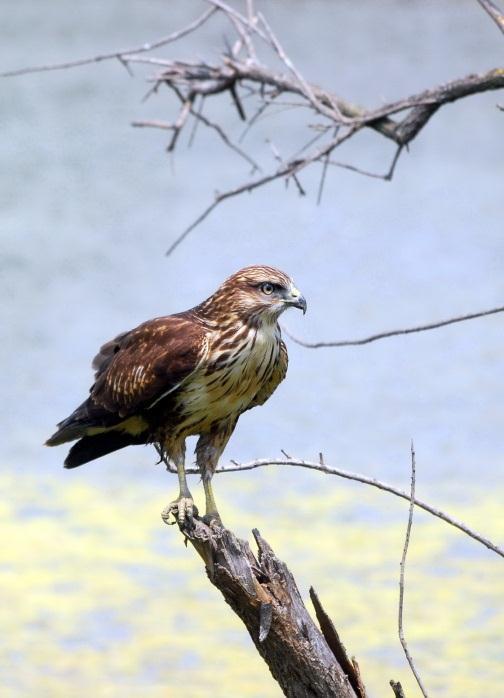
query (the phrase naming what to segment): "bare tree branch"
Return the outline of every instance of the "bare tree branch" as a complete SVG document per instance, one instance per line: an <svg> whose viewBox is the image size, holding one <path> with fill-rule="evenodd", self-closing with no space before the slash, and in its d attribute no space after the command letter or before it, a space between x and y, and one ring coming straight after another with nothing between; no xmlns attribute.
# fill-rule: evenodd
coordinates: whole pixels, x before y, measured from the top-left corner
<svg viewBox="0 0 504 698"><path fill-rule="evenodd" d="M400 682L397 682L391 679L390 684L391 686L393 691L396 698L406 698L404 691Z"/></svg>
<svg viewBox="0 0 504 698"><path fill-rule="evenodd" d="M427 694L409 651L404 634L403 619L404 598L405 584L405 567L411 532L415 502L416 467L414 446L412 440L411 445L411 478L410 501L408 521L400 567L399 594L398 621L398 630L399 638L409 665L413 673L424 698L428 698Z"/></svg>
<svg viewBox="0 0 504 698"><path fill-rule="evenodd" d="M356 346L364 345L384 338L388 338L394 336L410 334L439 328L445 326L465 321L479 318L499 313L504 312L504 306L454 317L441 321L413 327L381 332L361 339L351 340L343 340L323 342L307 342L295 336L284 325L282 327L283 332L293 341L299 345L308 348Z"/></svg>
<svg viewBox="0 0 504 698"><path fill-rule="evenodd" d="M474 94L504 88L504 68L498 68L479 74L472 74L451 81L395 102L389 103L376 110L365 113L355 119L356 122L367 123L416 107L431 110ZM399 123L394 138L397 142L409 143L417 134L426 123L425 116L420 109L417 113L414 108L412 113L407 119L408 129L403 123ZM422 124L417 128L411 128L418 119ZM433 114L429 113L427 120Z"/></svg>
<svg viewBox="0 0 504 698"><path fill-rule="evenodd" d="M284 562L279 559L257 529L252 530L259 551L255 556L247 541L238 539L233 532L218 525L209 526L196 515L191 520L177 521L185 543L190 542L204 562L209 580L222 594L227 604L245 625L259 654L267 663L273 677L278 683L284 695L293 698L367 698L358 666L349 659L334 626L312 588L310 594L320 626L319 630L305 606L294 577Z"/></svg>
<svg viewBox="0 0 504 698"><path fill-rule="evenodd" d="M264 15L256 11L253 0L246 0L244 14L222 0L205 0L211 7L187 27L148 44L65 63L38 66L0 73L0 77L10 77L30 73L64 69L115 58L127 68L132 64L144 64L160 68L150 79L154 84L151 94L163 83L172 88L182 101L182 108L173 123L156 120L135 122L136 126L149 126L173 131L167 150L173 151L190 115L218 133L224 143L260 170L258 163L236 146L227 135L223 126L210 120L194 109L195 100L228 92L241 119L246 119L242 99L251 96L257 101L253 116L248 121L247 131L259 119L269 105L281 95L294 95L300 100L293 108L307 108L320 119L318 138L325 138L337 127L345 126L346 136L338 140L332 139L319 150L290 158L274 172L216 195L215 199L180 235L171 245L168 254L224 200L266 185L279 178L296 180L297 174L306 167L320 161L324 167L317 197L320 201L328 166L341 167L356 173L388 181L392 178L400 153L420 132L440 107L471 95L504 88L504 69L498 68L479 75L470 75L390 103L373 110L357 106L330 91L308 81L286 52ZM143 55L198 30L217 11L226 18L236 36L214 65L201 59L191 61L162 59ZM370 172L356 165L340 162L329 157L336 148L365 127L396 143L398 148L388 171L384 174ZM259 60L255 43L259 39L270 52L275 61L279 60L287 72L283 74ZM480 4L500 26L502 14L491 0L478 0ZM311 147L307 142L303 150Z"/></svg>
<svg viewBox="0 0 504 698"><path fill-rule="evenodd" d="M67 69L78 67L107 60L118 59L125 65L127 65L126 57L132 54L139 54L151 51L166 45L184 37L193 32L203 25L216 11L215 6L204 12L201 16L184 28L152 42L145 43L137 47L95 55L91 57L60 63L34 66L17 69L0 73L0 78L15 77L29 74Z"/></svg>
<svg viewBox="0 0 504 698"><path fill-rule="evenodd" d="M492 19L501 31L504 33L504 13L490 0L478 0L479 3Z"/></svg>
<svg viewBox="0 0 504 698"><path fill-rule="evenodd" d="M348 128L345 138L315 156L309 155L295 160L295 172L291 167L281 168L271 176L267 176L256 182L235 187L217 198L171 245L167 254L171 254L184 238L211 213L218 203L225 199L265 185L276 179L284 177L288 179L301 169L321 159L362 128L372 128L396 143L398 148L388 172L384 175L375 175L355 166L334 162L334 164L359 173L390 181L402 149L414 139L436 111L443 105L473 94L504 88L504 69L499 69L480 75L471 75L392 103L373 111L366 111L349 104L343 100L304 81L300 83L297 68L293 79L285 75L278 74L249 58L241 61L228 55L222 57L222 64L216 66L201 62L196 65L176 61L166 62L165 70L155 76L155 80L184 91L188 98L198 95L209 96L229 90L233 96L238 95L238 86L245 83L256 88L258 98L264 103L263 93L266 88L274 88L275 95L285 93L296 94L305 100L304 105L312 109L321 117L330 121L329 129L344 123ZM280 54L289 67L293 64L286 58L280 45L272 37L270 29L268 34L273 42L273 49ZM390 117L403 111L408 112L404 118L397 122ZM258 113L252 118L257 119Z"/></svg>
<svg viewBox="0 0 504 698"><path fill-rule="evenodd" d="M247 463L239 463L233 460L231 466L219 466L215 473L239 472L273 465L301 467L318 471L329 475L333 475L372 486L409 501L411 496L404 491L376 479L330 466L324 463L323 458L316 462L293 458L284 452L285 459L271 458L257 459ZM446 513L415 497L415 505L427 512L453 526L494 552L504 558L504 550L483 536ZM198 468L186 468L187 474L200 474ZM176 472L174 466L168 465L170 472Z"/></svg>
<svg viewBox="0 0 504 698"><path fill-rule="evenodd" d="M223 55L221 65L212 65L202 61L197 64L178 61L157 61L167 69L155 77L156 80L188 87L194 92L207 95L219 93L230 88L230 85L246 81L260 89L267 87L275 88L276 92L299 95L318 115L329 119L333 125L341 124L343 120L336 117L330 118L331 109L336 108L342 114L344 124L371 128L400 145L406 145L412 141L439 107L475 94L504 88L504 69L500 68L481 74L471 74L391 103L374 110L368 110L358 107L319 87L305 82L314 98L323 109L317 109L297 80L276 72L251 60L242 61ZM397 122L389 117L404 111L410 111L402 121ZM140 59L152 63L153 59ZM134 55L127 60L135 60Z"/></svg>

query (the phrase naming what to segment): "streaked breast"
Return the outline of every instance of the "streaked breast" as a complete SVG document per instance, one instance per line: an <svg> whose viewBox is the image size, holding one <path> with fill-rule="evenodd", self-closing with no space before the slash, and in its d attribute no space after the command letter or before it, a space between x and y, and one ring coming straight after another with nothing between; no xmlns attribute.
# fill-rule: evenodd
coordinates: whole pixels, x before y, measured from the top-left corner
<svg viewBox="0 0 504 698"><path fill-rule="evenodd" d="M239 414L249 407L260 389L269 379L279 357L280 345L280 334L277 327L270 328L246 328L229 340L220 343L217 336L209 352L209 361L184 388L179 397L179 402L185 432L193 426L198 429L193 433L199 433L209 427L213 422Z"/></svg>

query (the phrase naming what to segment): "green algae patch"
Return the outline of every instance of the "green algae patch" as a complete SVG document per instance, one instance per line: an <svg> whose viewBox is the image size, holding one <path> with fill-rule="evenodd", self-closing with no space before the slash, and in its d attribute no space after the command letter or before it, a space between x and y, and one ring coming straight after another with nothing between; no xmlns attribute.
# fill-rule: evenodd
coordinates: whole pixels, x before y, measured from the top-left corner
<svg viewBox="0 0 504 698"><path fill-rule="evenodd" d="M242 625L209 582L192 548L185 548L177 528L164 526L159 515L167 496L140 484L104 491L93 484L35 477L2 475L0 483L4 495L0 510L3 541L0 551L0 582L4 599L0 607L0 659L3 695L72 696L172 696L192 698L236 695L259 698L281 695ZM400 680L411 695L416 693L397 638L398 575L407 513L407 501L337 480L317 482L302 498L288 492L270 504L244 476L220 476L217 483L225 523L244 537L255 525L293 572L309 607L308 587L313 584L351 654L357 657L371 695L387 695L389 678ZM415 516L406 573L405 630L409 646L425 684L434 696L454 697L491 694L504 682L502 654L502 559L446 524L421 512ZM498 541L504 534L501 512L502 492L475 492L461 504L435 501L435 496L424 497ZM267 474L263 482L274 484L276 478ZM248 507L232 505L234 496Z"/></svg>

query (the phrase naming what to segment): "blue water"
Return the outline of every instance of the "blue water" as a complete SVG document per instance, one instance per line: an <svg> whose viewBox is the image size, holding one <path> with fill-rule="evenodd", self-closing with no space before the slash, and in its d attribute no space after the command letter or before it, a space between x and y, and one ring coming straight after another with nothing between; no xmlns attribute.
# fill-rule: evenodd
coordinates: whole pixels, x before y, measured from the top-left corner
<svg viewBox="0 0 504 698"><path fill-rule="evenodd" d="M497 92L474 97L442 109L401 159L392 184L337 170L330 171L320 207L315 204L321 168L300 175L308 197L281 183L222 204L169 259L163 254L173 239L211 200L213 194L249 177L248 166L201 127L190 150L186 132L173 159L165 154L166 133L131 129L130 121L140 118L174 119L176 104L165 91L142 104L149 72L136 67L133 80L116 61L73 70L4 80L0 107L2 168L0 176L2 329L0 386L4 408L1 446L3 467L100 481L111 487L126 475L164 483L160 469L154 469L155 454L143 448L114 454L74 474L59 471L66 451L41 448L54 425L83 399L91 381L90 360L101 342L145 319L190 307L212 292L227 275L244 265L259 262L277 265L292 275L308 300L308 314L287 313L285 323L297 334L309 340L351 338L501 305L504 298L502 215L504 141ZM240 460L279 454L281 447L298 456L314 458L323 450L327 462L408 485L410 438L417 444L419 487L470 487L476 471L478 484L495 488L503 465L503 316L496 316L428 333L386 340L361 348L309 350L290 344L289 377L266 406L244 415L224 455ZM304 75L356 102L372 106L465 74L496 67L502 59L502 37L475 2L442 3L428 2L334 3L314 1L267 4L268 17ZM199 13L199 3L163 2L44 2L23 0L2 9L0 56L2 69L89 55L112 48L136 45L183 25ZM305 137L306 114L286 112L262 121L242 144L266 169L276 167L266 137L287 157ZM370 132L353 140L337 157L363 167L386 171L393 145ZM164 50L165 56L214 56L229 28L216 19L197 36ZM223 120L235 140L243 128L224 96L208 106L208 114ZM305 487L307 475L289 471L289 487ZM261 472L243 475L257 482Z"/></svg>

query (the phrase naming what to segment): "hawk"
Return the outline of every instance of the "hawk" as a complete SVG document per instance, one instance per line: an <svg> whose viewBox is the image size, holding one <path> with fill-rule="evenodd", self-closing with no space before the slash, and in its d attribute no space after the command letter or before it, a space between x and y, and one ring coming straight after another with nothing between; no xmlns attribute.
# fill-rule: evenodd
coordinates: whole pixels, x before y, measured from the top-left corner
<svg viewBox="0 0 504 698"><path fill-rule="evenodd" d="M192 517L195 509L185 476L185 439L192 435L199 435L195 453L205 492L207 521L220 521L211 484L218 461L242 413L266 402L286 375L288 356L278 323L279 315L290 306L306 311L306 301L287 274L268 266L251 266L234 273L209 298L190 310L150 320L104 344L93 361L95 379L88 398L68 417L58 424L58 430L45 442L50 447L77 440L68 453L64 464L66 468L73 468L129 445L153 443L165 462L176 464L180 489L179 496L163 512L164 519L175 514L181 524Z"/></svg>

